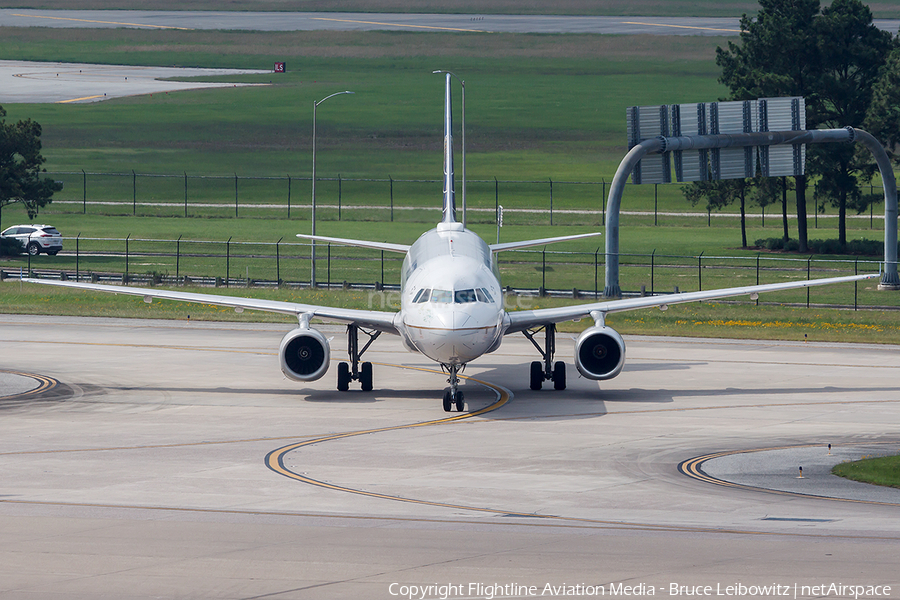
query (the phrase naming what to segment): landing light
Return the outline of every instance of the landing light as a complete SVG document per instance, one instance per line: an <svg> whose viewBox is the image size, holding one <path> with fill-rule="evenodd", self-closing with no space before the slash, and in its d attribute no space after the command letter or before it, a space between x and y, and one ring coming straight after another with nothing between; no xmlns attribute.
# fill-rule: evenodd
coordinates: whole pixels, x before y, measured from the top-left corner
<svg viewBox="0 0 900 600"><path fill-rule="evenodd" d="M756 300L759 298L759 294L757 293L753 293L750 295L750 299L755 301Z"/></svg>
<svg viewBox="0 0 900 600"><path fill-rule="evenodd" d="M666 311L668 310L668 306L667 304L663 304L659 306L659 309L662 311Z"/></svg>

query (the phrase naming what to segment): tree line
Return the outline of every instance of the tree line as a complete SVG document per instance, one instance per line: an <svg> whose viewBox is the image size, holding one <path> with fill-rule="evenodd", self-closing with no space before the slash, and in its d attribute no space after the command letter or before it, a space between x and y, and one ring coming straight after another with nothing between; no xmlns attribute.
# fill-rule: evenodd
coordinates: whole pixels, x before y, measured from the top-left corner
<svg viewBox="0 0 900 600"><path fill-rule="evenodd" d="M744 15L741 20L740 42L717 48L716 63L723 71L718 81L727 86L734 101L771 97L801 96L806 99L807 129L856 127L866 130L882 142L896 163L900 139L900 44L898 38L874 25L871 10L859 0L835 0L824 9L818 0L760 0L760 10L754 17ZM695 205L705 198L710 211L739 201L743 217L746 201L754 201L762 206L782 201L783 241L788 242L788 190L794 194L799 252L808 252L807 221L807 195L810 177L815 179L813 198L816 207L829 204L838 208L838 243L843 248L847 245L846 222L847 210L862 212L882 197L863 193L862 185L870 182L877 169L869 153L855 144L825 144L808 146L806 175L794 177L792 183L786 178L761 178L699 182L684 187L685 198ZM747 247L746 228L741 218L742 245Z"/></svg>

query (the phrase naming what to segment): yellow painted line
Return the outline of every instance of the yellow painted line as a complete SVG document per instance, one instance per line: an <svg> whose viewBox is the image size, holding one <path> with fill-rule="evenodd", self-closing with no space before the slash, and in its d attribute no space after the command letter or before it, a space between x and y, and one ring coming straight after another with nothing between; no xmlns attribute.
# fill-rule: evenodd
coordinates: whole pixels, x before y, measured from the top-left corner
<svg viewBox="0 0 900 600"><path fill-rule="evenodd" d="M676 28L698 30L738 33L742 31L738 29L727 29L704 27L679 25L658 23L638 22L622 22L622 24L662 27Z"/></svg>
<svg viewBox="0 0 900 600"><path fill-rule="evenodd" d="M0 396L1 400L14 400L42 393L55 388L60 383L52 378L40 375L15 371L2 369L0 372L26 377L38 381L40 385L36 388L19 394L8 396Z"/></svg>
<svg viewBox="0 0 900 600"><path fill-rule="evenodd" d="M61 17L39 15L17 14L13 13L12 16L30 18L68 21L88 23L105 24L144 28L157 29L192 30L191 28L171 26L153 25L140 24L124 22L120 22L93 20Z"/></svg>
<svg viewBox="0 0 900 600"><path fill-rule="evenodd" d="M719 486L752 491L758 491L787 496L872 505L887 506L900 506L900 503L896 503L843 498L779 490L736 483L708 475L702 469L703 464L707 461L726 456L731 456L740 454L797 448L821 447L823 444L806 444L804 445L771 447L745 450L722 451L692 458L684 461L677 466L679 472L693 479ZM883 444L896 444L896 442L866 442L867 445L878 443Z"/></svg>
<svg viewBox="0 0 900 600"><path fill-rule="evenodd" d="M104 95L96 95L78 98L66 100L59 101L56 103L62 104L71 103L105 97L105 93Z"/></svg>
<svg viewBox="0 0 900 600"><path fill-rule="evenodd" d="M432 506L497 514L506 514L527 517L542 517L531 513L521 513L489 508L477 507L403 497L367 491L328 483L296 473L284 465L284 459L287 454L300 448L329 441L370 434L451 423L481 415L496 410L508 402L511 396L509 391L497 385L469 377L461 376L461 378L478 383L493 390L497 395L497 401L486 407L476 411L434 420L379 428L341 433L299 442L282 447L271 452L265 457L265 464L271 470L281 475L313 486L375 498ZM400 366L407 369L443 374L441 371L426 368ZM374 363L385 366L399 366L380 363Z"/></svg>
<svg viewBox="0 0 900 600"><path fill-rule="evenodd" d="M356 20L329 18L314 18L311 20L316 20L351 23L375 25L421 29L452 31L467 32L490 33L489 31L473 29L455 28L420 25L415 25L395 23L376 22Z"/></svg>

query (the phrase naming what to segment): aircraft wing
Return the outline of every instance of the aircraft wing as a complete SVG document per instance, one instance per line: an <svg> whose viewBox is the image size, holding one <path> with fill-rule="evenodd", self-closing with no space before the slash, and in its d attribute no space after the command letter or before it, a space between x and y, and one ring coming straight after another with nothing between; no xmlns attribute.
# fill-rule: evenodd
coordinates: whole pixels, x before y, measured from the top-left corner
<svg viewBox="0 0 900 600"><path fill-rule="evenodd" d="M350 323L392 334L399 335L399 331L394 324L394 319L397 313L381 311L339 308L269 300L155 289L64 281L24 278L24 282L117 294L124 294L143 297L148 304L153 298L213 305L294 315L299 318L304 315Z"/></svg>
<svg viewBox="0 0 900 600"><path fill-rule="evenodd" d="M523 241L492 244L490 246L491 251L496 252L550 244L564 241L568 241L603 235L602 232L593 232L591 233L579 234L549 238L536 239Z"/></svg>
<svg viewBox="0 0 900 600"><path fill-rule="evenodd" d="M409 245L398 244L385 242L379 242L320 236L316 235L296 234L296 237L306 239L330 243L374 249L401 253L405 253L409 251L410 247Z"/></svg>
<svg viewBox="0 0 900 600"><path fill-rule="evenodd" d="M563 307L531 310L514 311L508 312L509 326L505 333L511 333L545 325L591 316L591 312L597 312L604 316L608 313L622 312L644 308L665 306L675 304L716 299L833 284L851 282L880 277L879 273L772 284L766 284L713 290L614 300Z"/></svg>

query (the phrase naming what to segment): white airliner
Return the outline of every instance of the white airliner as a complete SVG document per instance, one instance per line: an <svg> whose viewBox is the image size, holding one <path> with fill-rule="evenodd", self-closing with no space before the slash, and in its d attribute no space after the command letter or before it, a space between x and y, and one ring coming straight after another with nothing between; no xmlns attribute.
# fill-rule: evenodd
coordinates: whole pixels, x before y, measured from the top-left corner
<svg viewBox="0 0 900 600"><path fill-rule="evenodd" d="M594 319L594 324L580 334L575 343L575 365L579 373L590 380L614 379L622 370L625 358L625 344L619 333L604 324L607 313L743 295L755 298L758 293L862 280L879 274L851 276L589 303L566 307L506 312L497 264L497 252L601 235L594 233L489 245L456 219L453 160L450 78L447 74L445 87L443 217L436 227L422 234L412 246L298 234L300 238L405 253L401 276L401 307L399 312L347 309L274 301L172 291L27 278L28 282L139 296L149 303L153 298L209 304L296 315L300 325L283 337L279 351L282 372L290 379L302 382L319 380L327 371L330 363L330 346L327 337L309 325L314 317L348 323L348 362L338 363L337 390L346 391L353 380L358 380L365 391L373 389L372 363L359 360L380 333L399 335L408 351L420 353L440 364L450 377L443 398L443 410L463 411L465 403L458 376L468 363L499 348L504 336L518 331L526 335L544 360L531 362L530 388L537 391L547 379L559 390L566 388L566 370L564 362L554 362L556 323L588 317ZM361 349L358 342L359 330L370 337ZM543 348L534 338L543 329Z"/></svg>

